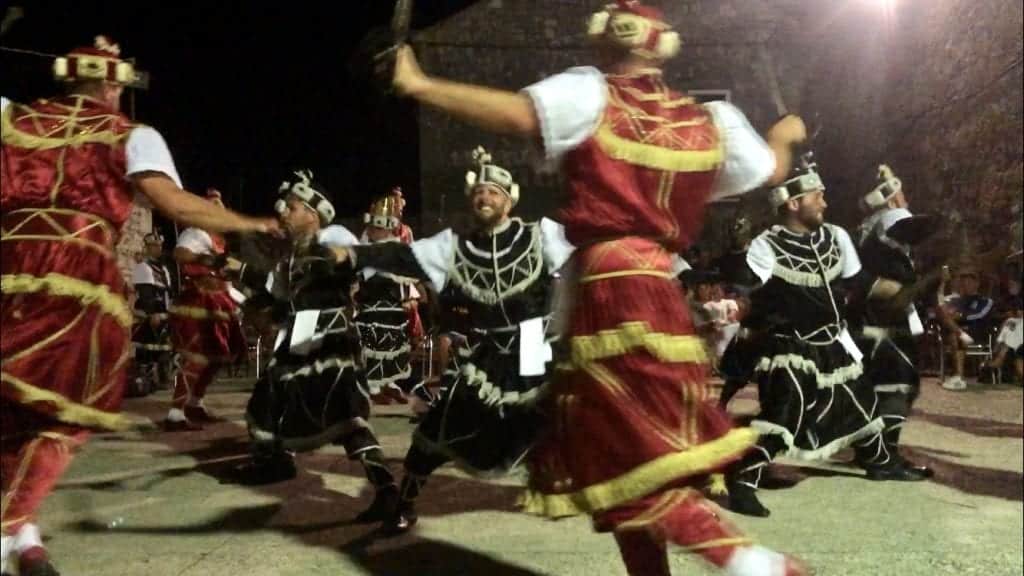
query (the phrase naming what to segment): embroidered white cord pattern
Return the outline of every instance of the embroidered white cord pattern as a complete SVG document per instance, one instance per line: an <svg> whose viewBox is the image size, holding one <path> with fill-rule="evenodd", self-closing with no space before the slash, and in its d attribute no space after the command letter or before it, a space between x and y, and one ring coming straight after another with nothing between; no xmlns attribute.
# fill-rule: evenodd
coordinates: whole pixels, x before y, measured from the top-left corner
<svg viewBox="0 0 1024 576"><path fill-rule="evenodd" d="M506 254L517 244L513 243L495 255L490 252L482 252L482 256L475 253L480 250L467 243L467 250L473 254L488 259L485 265L476 264L464 253L462 244L457 242L450 279L468 297L480 303L492 306L513 296L523 293L541 276L544 267L539 228L535 223L525 224L520 220L512 219L530 232L529 243L525 250L510 262L501 267L497 267L496 263L501 254ZM521 229L516 233L516 239L520 239Z"/></svg>
<svg viewBox="0 0 1024 576"><path fill-rule="evenodd" d="M810 246L788 238L780 229L774 229L766 238L777 256L772 274L791 284L815 288L824 286L823 275L829 283L839 276L842 270L842 254L836 237L827 226L823 226L812 234ZM827 249L820 253L822 262L820 267L814 255L827 242ZM802 257L798 252L807 251L810 247L811 253Z"/></svg>

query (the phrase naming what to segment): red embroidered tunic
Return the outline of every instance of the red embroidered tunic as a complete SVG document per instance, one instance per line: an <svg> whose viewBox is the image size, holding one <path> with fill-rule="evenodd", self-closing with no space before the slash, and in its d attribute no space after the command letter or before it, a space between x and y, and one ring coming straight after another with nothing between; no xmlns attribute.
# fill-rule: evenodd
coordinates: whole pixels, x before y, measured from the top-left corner
<svg viewBox="0 0 1024 576"><path fill-rule="evenodd" d="M568 186L567 204L559 216L570 242L578 246L572 262L576 285L570 318L571 369L555 377L546 407L549 421L531 456L531 490L526 497L526 510L551 516L591 513L599 530L611 529L630 515L615 512L658 497L666 490L702 483L708 474L740 456L756 437L748 431L732 431L728 418L708 401L705 350L694 332L687 307L671 270L672 255L688 246L699 233L705 205L713 191L723 159L722 140L709 109L665 87L658 72L626 76L605 76L606 96L603 111L588 137L565 153L562 163ZM533 97L542 118L551 113L542 97Z"/></svg>
<svg viewBox="0 0 1024 576"><path fill-rule="evenodd" d="M181 292L170 309L172 339L175 349L182 354L185 360L203 365L229 363L246 350L246 344L239 320L238 307L229 292L229 284L218 270L196 262L180 266L183 277ZM226 251L224 237L195 229L185 229L179 239L179 245L198 254L220 255Z"/></svg>
<svg viewBox="0 0 1024 576"><path fill-rule="evenodd" d="M130 359L129 329L132 321L114 251L118 235L132 208L133 191L126 177L126 140L134 125L125 117L97 101L83 96L72 96L51 100L39 100L29 105L9 104L2 114L2 183L0 187L0 211L2 215L2 321L4 332L1 344L3 402L14 402L64 422L97 427L118 426L116 414L122 396L124 370Z"/></svg>

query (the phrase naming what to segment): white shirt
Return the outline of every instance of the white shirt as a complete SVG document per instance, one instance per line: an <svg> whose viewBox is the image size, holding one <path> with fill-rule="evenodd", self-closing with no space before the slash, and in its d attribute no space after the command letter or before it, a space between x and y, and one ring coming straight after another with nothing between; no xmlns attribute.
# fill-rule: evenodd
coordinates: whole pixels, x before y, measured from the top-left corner
<svg viewBox="0 0 1024 576"><path fill-rule="evenodd" d="M540 126L545 155L550 160L556 160L588 139L597 129L607 105L607 87L604 76L596 67L575 67L524 88L523 92L531 98ZM717 200L757 188L770 178L775 169L775 158L772 151L752 127L739 109L728 102L713 102L705 104L720 135L725 155L709 201Z"/></svg>
<svg viewBox="0 0 1024 576"><path fill-rule="evenodd" d="M206 231L198 228L186 228L178 237L176 247L184 248L197 255L214 254L214 247L212 239Z"/></svg>
<svg viewBox="0 0 1024 576"><path fill-rule="evenodd" d="M132 275L132 285L148 284L166 288L168 287L163 281L158 282L150 264L144 261L136 263L133 268ZM164 268L161 264L160 268ZM165 267L165 275L167 272Z"/></svg>
<svg viewBox="0 0 1024 576"><path fill-rule="evenodd" d="M317 239L319 244L329 247L342 247L355 245L360 243L359 239L350 231L345 227L341 225L329 225L318 232Z"/></svg>
<svg viewBox="0 0 1024 576"><path fill-rule="evenodd" d="M1024 321L1020 318L1012 317L1005 320L997 337L997 342L1003 344L1014 351L1019 348L1024 340Z"/></svg>
<svg viewBox="0 0 1024 576"><path fill-rule="evenodd" d="M137 126L130 131L125 147L126 159L125 177L142 172L158 172L167 176L181 189L182 184L171 154L163 138L157 130L148 126ZM0 97L0 113L4 112L11 101L5 97Z"/></svg>
<svg viewBox="0 0 1024 576"><path fill-rule="evenodd" d="M724 299L709 301L704 303L703 308L708 311L710 319L715 323L721 325L729 324L735 322L734 316L740 310L735 300L722 298Z"/></svg>

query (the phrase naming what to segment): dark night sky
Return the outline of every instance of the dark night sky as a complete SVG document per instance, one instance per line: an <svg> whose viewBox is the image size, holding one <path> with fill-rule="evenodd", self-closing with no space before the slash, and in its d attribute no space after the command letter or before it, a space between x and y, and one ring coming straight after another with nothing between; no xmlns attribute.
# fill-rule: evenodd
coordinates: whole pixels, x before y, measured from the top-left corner
<svg viewBox="0 0 1024 576"><path fill-rule="evenodd" d="M350 75L347 63L363 35L374 26L387 26L393 5L390 0L352 0L344 2L129 2L86 0L35 0L23 3L25 15L2 39L3 46L60 54L77 45L91 44L93 35L105 33L121 44L123 56L136 58L140 68L152 74L151 90L135 94L136 119L156 127L165 136L187 188L200 192L208 186L220 187L229 203L245 211L269 212L279 182L295 168L308 166L333 195L341 217L360 215L370 200L396 184L405 188L411 213L418 211L418 158L415 108L408 103L371 98L365 83ZM55 93L49 59L3 52L0 61L4 96L22 101ZM467 0L418 2L414 26L419 27L471 3Z"/></svg>

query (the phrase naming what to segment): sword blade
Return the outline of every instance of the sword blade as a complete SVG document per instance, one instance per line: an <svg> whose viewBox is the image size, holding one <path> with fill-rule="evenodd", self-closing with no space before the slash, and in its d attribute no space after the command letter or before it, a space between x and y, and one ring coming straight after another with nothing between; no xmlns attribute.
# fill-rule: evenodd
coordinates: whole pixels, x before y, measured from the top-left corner
<svg viewBox="0 0 1024 576"><path fill-rule="evenodd" d="M391 29L395 44L399 45L405 42L408 37L411 23L414 0L396 0L391 22Z"/></svg>

